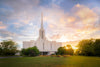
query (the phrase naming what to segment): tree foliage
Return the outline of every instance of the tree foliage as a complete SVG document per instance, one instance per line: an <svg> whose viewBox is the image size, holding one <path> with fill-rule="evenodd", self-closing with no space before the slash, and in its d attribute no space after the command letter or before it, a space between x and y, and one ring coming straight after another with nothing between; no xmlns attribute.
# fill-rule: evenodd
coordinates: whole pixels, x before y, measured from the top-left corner
<svg viewBox="0 0 100 67"><path fill-rule="evenodd" d="M100 39L96 39L94 43L94 51L96 56L100 56Z"/></svg>
<svg viewBox="0 0 100 67"><path fill-rule="evenodd" d="M40 52L39 51L35 45L34 47L26 48L28 49L23 49L21 50L21 54L25 56L38 56Z"/></svg>
<svg viewBox="0 0 100 67"><path fill-rule="evenodd" d="M74 51L75 50L73 50L71 45L67 45L66 47L67 47L66 51L68 55L73 55Z"/></svg>
<svg viewBox="0 0 100 67"><path fill-rule="evenodd" d="M77 52L79 55L90 56L100 56L100 39L95 39L97 40L93 39L86 39L88 40L83 40L79 42L78 46L79 50L78 48Z"/></svg>
<svg viewBox="0 0 100 67"><path fill-rule="evenodd" d="M3 40L5 41L1 42L0 49L0 55L6 56L11 55L15 55L15 54L17 51L17 45L14 41L10 40Z"/></svg>
<svg viewBox="0 0 100 67"><path fill-rule="evenodd" d="M63 55L67 53L64 51L66 51L64 47L59 47L57 53L59 55Z"/></svg>
<svg viewBox="0 0 100 67"><path fill-rule="evenodd" d="M60 47L58 49L57 54L60 55L73 55L74 51L71 46L72 45L66 45L68 46Z"/></svg>

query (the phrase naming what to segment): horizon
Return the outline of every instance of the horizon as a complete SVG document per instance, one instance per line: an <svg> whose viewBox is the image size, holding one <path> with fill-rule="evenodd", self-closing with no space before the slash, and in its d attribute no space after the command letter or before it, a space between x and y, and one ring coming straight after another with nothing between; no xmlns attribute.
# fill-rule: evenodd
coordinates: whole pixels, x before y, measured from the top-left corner
<svg viewBox="0 0 100 67"><path fill-rule="evenodd" d="M92 39L100 38L100 2L99 0L94 1L92 0L83 0L85 1L77 0L13 0L15 1L11 0L7 1L8 0L0 0L0 41L4 40L11 39L15 41L19 44L20 47L22 47L22 42L24 41L35 40L37 39L39 35L39 31L41 23L41 12L43 12L43 19L44 27L47 39L51 41L63 42L78 41L82 40L83 39L89 39L94 38ZM74 46L73 44L72 46Z"/></svg>

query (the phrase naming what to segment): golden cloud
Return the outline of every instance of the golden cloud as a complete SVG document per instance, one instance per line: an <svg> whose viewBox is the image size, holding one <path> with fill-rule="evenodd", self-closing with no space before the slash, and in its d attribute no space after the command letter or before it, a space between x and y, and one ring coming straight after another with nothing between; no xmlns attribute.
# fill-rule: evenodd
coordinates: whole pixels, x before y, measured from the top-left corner
<svg viewBox="0 0 100 67"><path fill-rule="evenodd" d="M57 9L51 10L53 9L50 9L51 13L50 11L51 14L45 17L47 17L46 19L49 25L49 31L52 31L53 34L56 30L57 33L58 31L60 32L56 34L61 34L59 35L59 39L58 40L58 36L53 35L52 38L53 40L53 38L57 41L61 41L61 40L65 41L66 39L66 41L73 40L78 40L83 39L88 37L88 35L92 34L92 33L97 31L98 29L99 28L95 27L95 25L98 20L98 14L88 7L84 5L76 4L78 5L76 5L73 7L71 12L73 13L65 13L61 10L56 8Z"/></svg>
<svg viewBox="0 0 100 67"><path fill-rule="evenodd" d="M86 24L89 23L93 23L97 21L97 19L98 15L91 9L86 6L82 5L81 5L78 7L76 6L73 8L75 12L75 15L80 18L81 21Z"/></svg>
<svg viewBox="0 0 100 67"><path fill-rule="evenodd" d="M69 17L67 18L68 22L74 22L76 18L74 17Z"/></svg>

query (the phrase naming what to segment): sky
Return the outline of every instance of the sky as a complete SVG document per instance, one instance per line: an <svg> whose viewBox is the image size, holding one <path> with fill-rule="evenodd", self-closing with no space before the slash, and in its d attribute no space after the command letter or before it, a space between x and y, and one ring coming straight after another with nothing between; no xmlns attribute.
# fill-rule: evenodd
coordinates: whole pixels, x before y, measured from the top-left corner
<svg viewBox="0 0 100 67"><path fill-rule="evenodd" d="M41 12L43 12L43 18L45 33L48 40L53 41L63 42L70 41L78 41L83 39L96 38L100 38L100 0L0 0L0 41L4 40L11 39L15 41L22 47L22 43L23 41L36 40L39 36L39 32L41 21Z"/></svg>

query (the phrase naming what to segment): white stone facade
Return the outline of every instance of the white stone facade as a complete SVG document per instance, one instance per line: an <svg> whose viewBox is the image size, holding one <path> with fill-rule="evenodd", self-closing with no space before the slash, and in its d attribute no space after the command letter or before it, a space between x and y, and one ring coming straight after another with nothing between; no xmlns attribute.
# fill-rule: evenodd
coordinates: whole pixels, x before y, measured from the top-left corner
<svg viewBox="0 0 100 67"><path fill-rule="evenodd" d="M27 48L35 46L39 49L40 52L48 52L46 53L51 54L58 51L57 50L57 49L62 46L62 42L50 41L47 40L45 36L45 32L43 26L43 20L42 18L41 21L41 27L39 31L39 37L35 42L34 40L28 41L24 41L23 44L23 48ZM42 13L41 16L43 18Z"/></svg>

